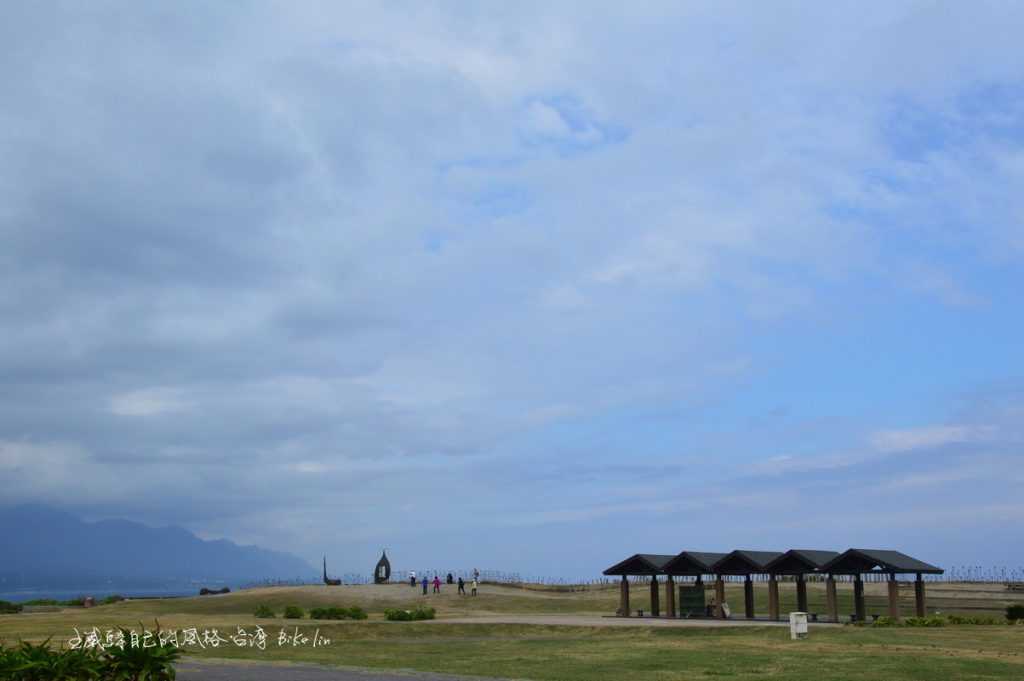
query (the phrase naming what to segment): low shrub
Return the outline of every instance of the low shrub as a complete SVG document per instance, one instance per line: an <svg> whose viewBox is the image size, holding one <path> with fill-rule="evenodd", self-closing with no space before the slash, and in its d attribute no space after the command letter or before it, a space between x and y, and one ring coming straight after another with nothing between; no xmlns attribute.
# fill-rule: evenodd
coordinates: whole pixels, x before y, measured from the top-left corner
<svg viewBox="0 0 1024 681"><path fill-rule="evenodd" d="M386 620L393 621L410 621L413 619L411 611L399 609L385 609L384 614Z"/></svg>
<svg viewBox="0 0 1024 681"><path fill-rule="evenodd" d="M421 606L412 611L397 609L389 609L385 610L385 616L386 620L399 621L431 620L435 618L435 612L434 608Z"/></svg>
<svg viewBox="0 0 1024 681"><path fill-rule="evenodd" d="M975 616L951 614L947 615L933 615L925 617L908 617L901 621L887 616L878 617L870 626L875 627L894 627L898 626L913 627L942 627L948 625L974 625L987 626L1001 624L1002 620L987 616ZM1014 624L1015 620L1006 620L1010 624ZM1024 619L1020 622L1024 625Z"/></svg>
<svg viewBox="0 0 1024 681"><path fill-rule="evenodd" d="M362 620L367 618L367 613L357 606L349 608L331 606L333 607L316 608L310 609L310 618L321 620L342 620L347 619Z"/></svg>
<svg viewBox="0 0 1024 681"><path fill-rule="evenodd" d="M996 618L984 616L970 616L950 614L947 617L949 624L958 625L993 625L1001 623Z"/></svg>
<svg viewBox="0 0 1024 681"><path fill-rule="evenodd" d="M1006 619L1011 621L1018 620L1024 620L1024 604L1014 604L1006 607Z"/></svg>
<svg viewBox="0 0 1024 681"><path fill-rule="evenodd" d="M103 678L112 678L108 675L102 675L102 665L98 652L94 650L59 650L50 648L48 640L38 644L23 642L16 647L5 651L0 662L1 678L22 681L46 681L59 679L72 681Z"/></svg>
<svg viewBox="0 0 1024 681"><path fill-rule="evenodd" d="M99 602L106 605L107 605L119 602L126 600L125 597L118 594L114 594L106 597Z"/></svg>
<svg viewBox="0 0 1024 681"><path fill-rule="evenodd" d="M172 681L175 677L174 662L181 656L181 651L170 643L148 647L112 647L105 650L97 648L71 650L51 648L48 640L40 644L24 642L13 648L0 647L0 679L16 681L75 681L120 680ZM121 631L126 637L130 635L126 629Z"/></svg>
<svg viewBox="0 0 1024 681"><path fill-rule="evenodd" d="M7 614L18 613L22 611L23 605L19 603L12 603L4 600L0 600L0 614Z"/></svg>
<svg viewBox="0 0 1024 681"><path fill-rule="evenodd" d="M118 647L112 647L103 652L102 662L109 675L101 678L124 679L154 681L174 681L176 674L174 664L182 654L181 650L170 643L150 647L136 647L126 646L122 649ZM122 634L130 640L130 631L122 629ZM159 639L159 628L155 636Z"/></svg>
<svg viewBox="0 0 1024 681"><path fill-rule="evenodd" d="M304 611L301 607L297 606L290 605L285 608L284 612L283 617L289 619L302 619L305 615Z"/></svg>
<svg viewBox="0 0 1024 681"><path fill-rule="evenodd" d="M909 617L904 620L904 625L910 627L942 627L946 625L947 621L945 617L934 615L930 616L920 617Z"/></svg>
<svg viewBox="0 0 1024 681"><path fill-rule="evenodd" d="M258 605L253 615L258 618L275 618L275 613L269 606L265 605Z"/></svg>
<svg viewBox="0 0 1024 681"><path fill-rule="evenodd" d="M14 671L17 665L17 660L14 651L1 647L0 648L0 679L6 679L14 677Z"/></svg>
<svg viewBox="0 0 1024 681"><path fill-rule="evenodd" d="M65 600L49 599L34 599L25 601L20 605L27 606L53 606L80 607L84 605L85 597L79 597L72 599ZM119 601L124 600L123 596L109 596L101 602L107 604Z"/></svg>

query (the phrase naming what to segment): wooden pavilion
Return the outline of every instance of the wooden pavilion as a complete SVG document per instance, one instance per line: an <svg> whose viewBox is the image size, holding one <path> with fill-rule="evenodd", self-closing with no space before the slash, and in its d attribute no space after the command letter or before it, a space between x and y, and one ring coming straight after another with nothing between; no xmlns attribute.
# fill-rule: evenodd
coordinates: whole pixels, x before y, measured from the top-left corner
<svg viewBox="0 0 1024 681"><path fill-rule="evenodd" d="M897 551L873 549L855 549L851 548L822 566L821 571L831 575L838 574L854 575L854 614L857 621L865 621L866 615L862 574L888 574L888 615L894 618L899 618L897 574L915 574L915 609L917 616L924 617L926 608L923 574L943 574L942 569Z"/></svg>
<svg viewBox="0 0 1024 681"><path fill-rule="evenodd" d="M657 575L665 574L664 569L665 564L676 556L657 554L635 554L630 557L605 570L603 574L621 576L620 587L620 604L617 615L630 617L629 588L628 576L651 576L650 586L651 615L655 617L660 616L660 608ZM668 599L673 603L672 608L674 617L674 595Z"/></svg>
<svg viewBox="0 0 1024 681"><path fill-rule="evenodd" d="M665 617L693 616L695 608L682 608L684 586L680 584L677 595L675 577L696 577L695 584L684 588L691 590L700 586L700 602L703 606L703 576L713 574L715 581L716 617L724 618L725 576L744 576L744 613L747 618L755 618L752 575L767 575L769 579L769 619L780 619L778 576L792 576L796 578L798 609L805 612L808 608L806 575L825 575L827 617L834 622L839 622L835 575L853 575L855 613L852 618L862 622L866 616L862 574L888 574L889 616L899 618L897 574L916 574L915 589L916 614L925 615L925 593L924 574L943 574L942 569L897 551L872 549L850 549L842 553L823 550L791 549L785 552L740 550L724 553L684 551L674 555L660 554L635 554L605 570L603 574L621 576L618 615L630 617L629 576L646 577L650 579L651 616L662 616L658 576L665 575Z"/></svg>
<svg viewBox="0 0 1024 681"><path fill-rule="evenodd" d="M754 618L754 598L752 574L765 574L767 564L783 555L780 551L764 551L734 550L713 565L712 569L716 576L715 584L716 600L716 613L719 618L724 618L725 589L723 576L744 576L744 591L745 617L749 619Z"/></svg>
<svg viewBox="0 0 1024 681"><path fill-rule="evenodd" d="M780 605L777 575L796 576L797 611L808 612L808 606L806 582L805 575L818 573L823 566L841 554L834 551L791 549L768 563L765 568L769 576L769 619L776 620L780 619ZM829 574L826 584L826 608L831 621L838 621L836 586L833 576Z"/></svg>

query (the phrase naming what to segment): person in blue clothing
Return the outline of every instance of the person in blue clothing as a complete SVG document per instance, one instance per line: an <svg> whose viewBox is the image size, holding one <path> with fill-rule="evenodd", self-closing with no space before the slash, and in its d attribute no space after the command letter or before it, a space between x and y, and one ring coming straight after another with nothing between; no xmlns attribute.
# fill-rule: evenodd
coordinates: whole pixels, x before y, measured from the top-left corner
<svg viewBox="0 0 1024 681"><path fill-rule="evenodd" d="M428 591L428 580L426 576L423 576L421 583L422 589L422 593L423 595L427 595Z"/></svg>

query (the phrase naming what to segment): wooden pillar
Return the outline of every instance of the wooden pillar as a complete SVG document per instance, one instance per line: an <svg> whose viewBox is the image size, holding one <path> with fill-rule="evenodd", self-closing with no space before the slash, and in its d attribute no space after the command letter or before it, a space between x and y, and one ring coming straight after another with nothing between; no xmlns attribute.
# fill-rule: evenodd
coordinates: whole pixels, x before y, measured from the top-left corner
<svg viewBox="0 0 1024 681"><path fill-rule="evenodd" d="M629 618L630 614L629 583L626 575L622 575L622 579L620 583L620 602L619 615Z"/></svg>
<svg viewBox="0 0 1024 681"><path fill-rule="evenodd" d="M890 617L897 619L900 617L900 612L898 598L898 583L896 580L896 575L890 572L888 582L888 613Z"/></svg>
<svg viewBox="0 0 1024 681"><path fill-rule="evenodd" d="M745 615L747 619L754 619L754 593L752 580L749 574L745 576L744 585L744 593Z"/></svg>
<svg viewBox="0 0 1024 681"><path fill-rule="evenodd" d="M830 573L827 578L826 583L826 606L828 613L828 617L831 622L839 622L837 591L834 576Z"/></svg>
<svg viewBox="0 0 1024 681"><path fill-rule="evenodd" d="M797 595L797 610L801 612L808 612L807 586L804 574L798 574L796 583Z"/></svg>
<svg viewBox="0 0 1024 681"><path fill-rule="evenodd" d="M768 596L769 618L772 620L780 620L780 609L779 590L777 578L775 574L769 575L769 591Z"/></svg>
<svg viewBox="0 0 1024 681"><path fill-rule="evenodd" d="M914 585L915 589L915 597L916 615L923 618L926 614L925 585L921 573L917 573Z"/></svg>
<svg viewBox="0 0 1024 681"><path fill-rule="evenodd" d="M672 575L668 575L665 588L666 606L666 616L670 618L676 618L676 605L677 601L674 580Z"/></svg>
<svg viewBox="0 0 1024 681"><path fill-rule="evenodd" d="M725 614L723 606L725 602L725 584L722 575L716 575L715 588L715 605L716 607L715 616L720 619L725 619Z"/></svg>
<svg viewBox="0 0 1024 681"><path fill-rule="evenodd" d="M650 599L651 603L650 608L651 612L650 613L652 617L656 617L660 616L659 591L659 583L656 575L652 575L650 585Z"/></svg>
<svg viewBox="0 0 1024 681"><path fill-rule="evenodd" d="M866 612L864 596L864 583L860 574L856 574L854 581L854 603L855 613L857 621L862 622L866 621Z"/></svg>

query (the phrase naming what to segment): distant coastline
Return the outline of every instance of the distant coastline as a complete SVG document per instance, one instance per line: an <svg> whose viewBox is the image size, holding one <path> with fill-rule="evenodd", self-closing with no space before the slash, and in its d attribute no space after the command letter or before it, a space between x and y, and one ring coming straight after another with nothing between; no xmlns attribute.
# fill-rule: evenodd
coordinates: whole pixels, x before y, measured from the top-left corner
<svg viewBox="0 0 1024 681"><path fill-rule="evenodd" d="M87 596L92 596L98 601L108 596L119 595L129 598L166 598L192 596L198 595L199 588L155 589L145 589L131 588L119 589L110 585L105 585L94 587L84 586L80 588L58 588L52 589L44 588L22 589L11 591L0 591L0 600L8 601L14 603L22 603L26 601L44 599L52 599L62 601Z"/></svg>

